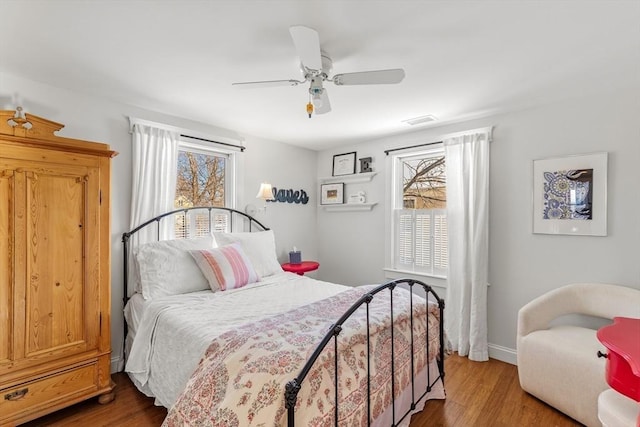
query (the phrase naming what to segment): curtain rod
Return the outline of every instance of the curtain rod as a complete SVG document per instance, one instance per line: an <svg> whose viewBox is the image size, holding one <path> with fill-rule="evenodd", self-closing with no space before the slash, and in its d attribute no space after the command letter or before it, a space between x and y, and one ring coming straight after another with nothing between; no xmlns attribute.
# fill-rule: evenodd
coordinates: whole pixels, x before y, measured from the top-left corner
<svg viewBox="0 0 640 427"><path fill-rule="evenodd" d="M443 143L443 141L435 141L437 142L433 142L421 144L397 148L386 150L384 150L385 155L389 155L390 152L398 151L408 149L426 146L434 145Z"/></svg>
<svg viewBox="0 0 640 427"><path fill-rule="evenodd" d="M204 138L186 135L184 134L180 134L181 137L184 137L198 140L222 145L237 148L243 153L246 148L246 147L239 145L222 142L212 140Z"/></svg>

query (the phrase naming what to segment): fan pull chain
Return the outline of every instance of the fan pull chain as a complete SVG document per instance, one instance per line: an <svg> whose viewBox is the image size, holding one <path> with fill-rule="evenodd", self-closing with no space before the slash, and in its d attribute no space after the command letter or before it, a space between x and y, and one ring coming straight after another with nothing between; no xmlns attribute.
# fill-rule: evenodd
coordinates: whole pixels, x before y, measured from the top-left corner
<svg viewBox="0 0 640 427"><path fill-rule="evenodd" d="M314 107L311 101L311 94L309 91L309 98L308 102L306 106L306 110L309 118L311 118L313 113Z"/></svg>

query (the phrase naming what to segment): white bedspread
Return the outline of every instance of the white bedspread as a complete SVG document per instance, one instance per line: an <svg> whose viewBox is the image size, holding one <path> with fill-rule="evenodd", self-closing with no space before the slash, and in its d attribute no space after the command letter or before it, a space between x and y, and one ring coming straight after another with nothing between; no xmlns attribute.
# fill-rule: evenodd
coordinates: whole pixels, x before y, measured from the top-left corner
<svg viewBox="0 0 640 427"><path fill-rule="evenodd" d="M282 273L265 278L261 282L238 289L215 293L207 291L158 298L148 302L134 340L125 369L139 389L149 396L155 396L157 405L171 407L182 391L205 351L215 337L242 324L282 313L336 294L350 287L319 281L290 273Z"/></svg>

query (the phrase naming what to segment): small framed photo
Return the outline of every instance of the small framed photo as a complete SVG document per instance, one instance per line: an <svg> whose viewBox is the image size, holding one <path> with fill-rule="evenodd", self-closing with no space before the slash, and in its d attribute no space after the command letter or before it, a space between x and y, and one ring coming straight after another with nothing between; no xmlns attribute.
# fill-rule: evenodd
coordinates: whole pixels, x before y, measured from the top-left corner
<svg viewBox="0 0 640 427"><path fill-rule="evenodd" d="M364 157L366 158L361 158L359 159L360 165L360 173L365 173L372 172L372 168L371 165L372 161L372 157Z"/></svg>
<svg viewBox="0 0 640 427"><path fill-rule="evenodd" d="M356 173L356 152L350 152L348 153L339 154L333 156L333 164L332 175L335 176L350 175Z"/></svg>
<svg viewBox="0 0 640 427"><path fill-rule="evenodd" d="M607 236L607 152L534 160L533 165L533 233L574 235Z"/></svg>
<svg viewBox="0 0 640 427"><path fill-rule="evenodd" d="M344 204L344 183L334 183L330 184L321 184L321 205Z"/></svg>

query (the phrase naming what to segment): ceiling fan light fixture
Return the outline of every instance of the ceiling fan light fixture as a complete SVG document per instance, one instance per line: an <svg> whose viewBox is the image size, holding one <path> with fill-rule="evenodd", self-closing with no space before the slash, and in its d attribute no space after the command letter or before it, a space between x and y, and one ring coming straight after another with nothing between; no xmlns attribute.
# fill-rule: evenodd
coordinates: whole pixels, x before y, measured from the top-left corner
<svg viewBox="0 0 640 427"><path fill-rule="evenodd" d="M322 91L318 91L320 92L315 92L312 96L312 98L313 104L316 109L320 108L323 106Z"/></svg>
<svg viewBox="0 0 640 427"><path fill-rule="evenodd" d="M423 115L425 116L421 116L401 121L404 123L406 123L410 125L416 125L433 122L438 120L436 116L432 115Z"/></svg>
<svg viewBox="0 0 640 427"><path fill-rule="evenodd" d="M365 85L384 85L400 83L405 77L405 71L401 68L335 74L330 78L329 76L333 69L333 64L329 55L321 49L319 35L317 31L311 28L299 25L288 28L299 59L300 67L304 80L290 79L263 81L237 82L232 84L238 87L247 87L251 86L258 87L281 86L295 86L309 82L309 99L306 108L309 118L314 114L325 114L331 112L331 105L327 91L323 86L324 82L330 82L336 86Z"/></svg>

